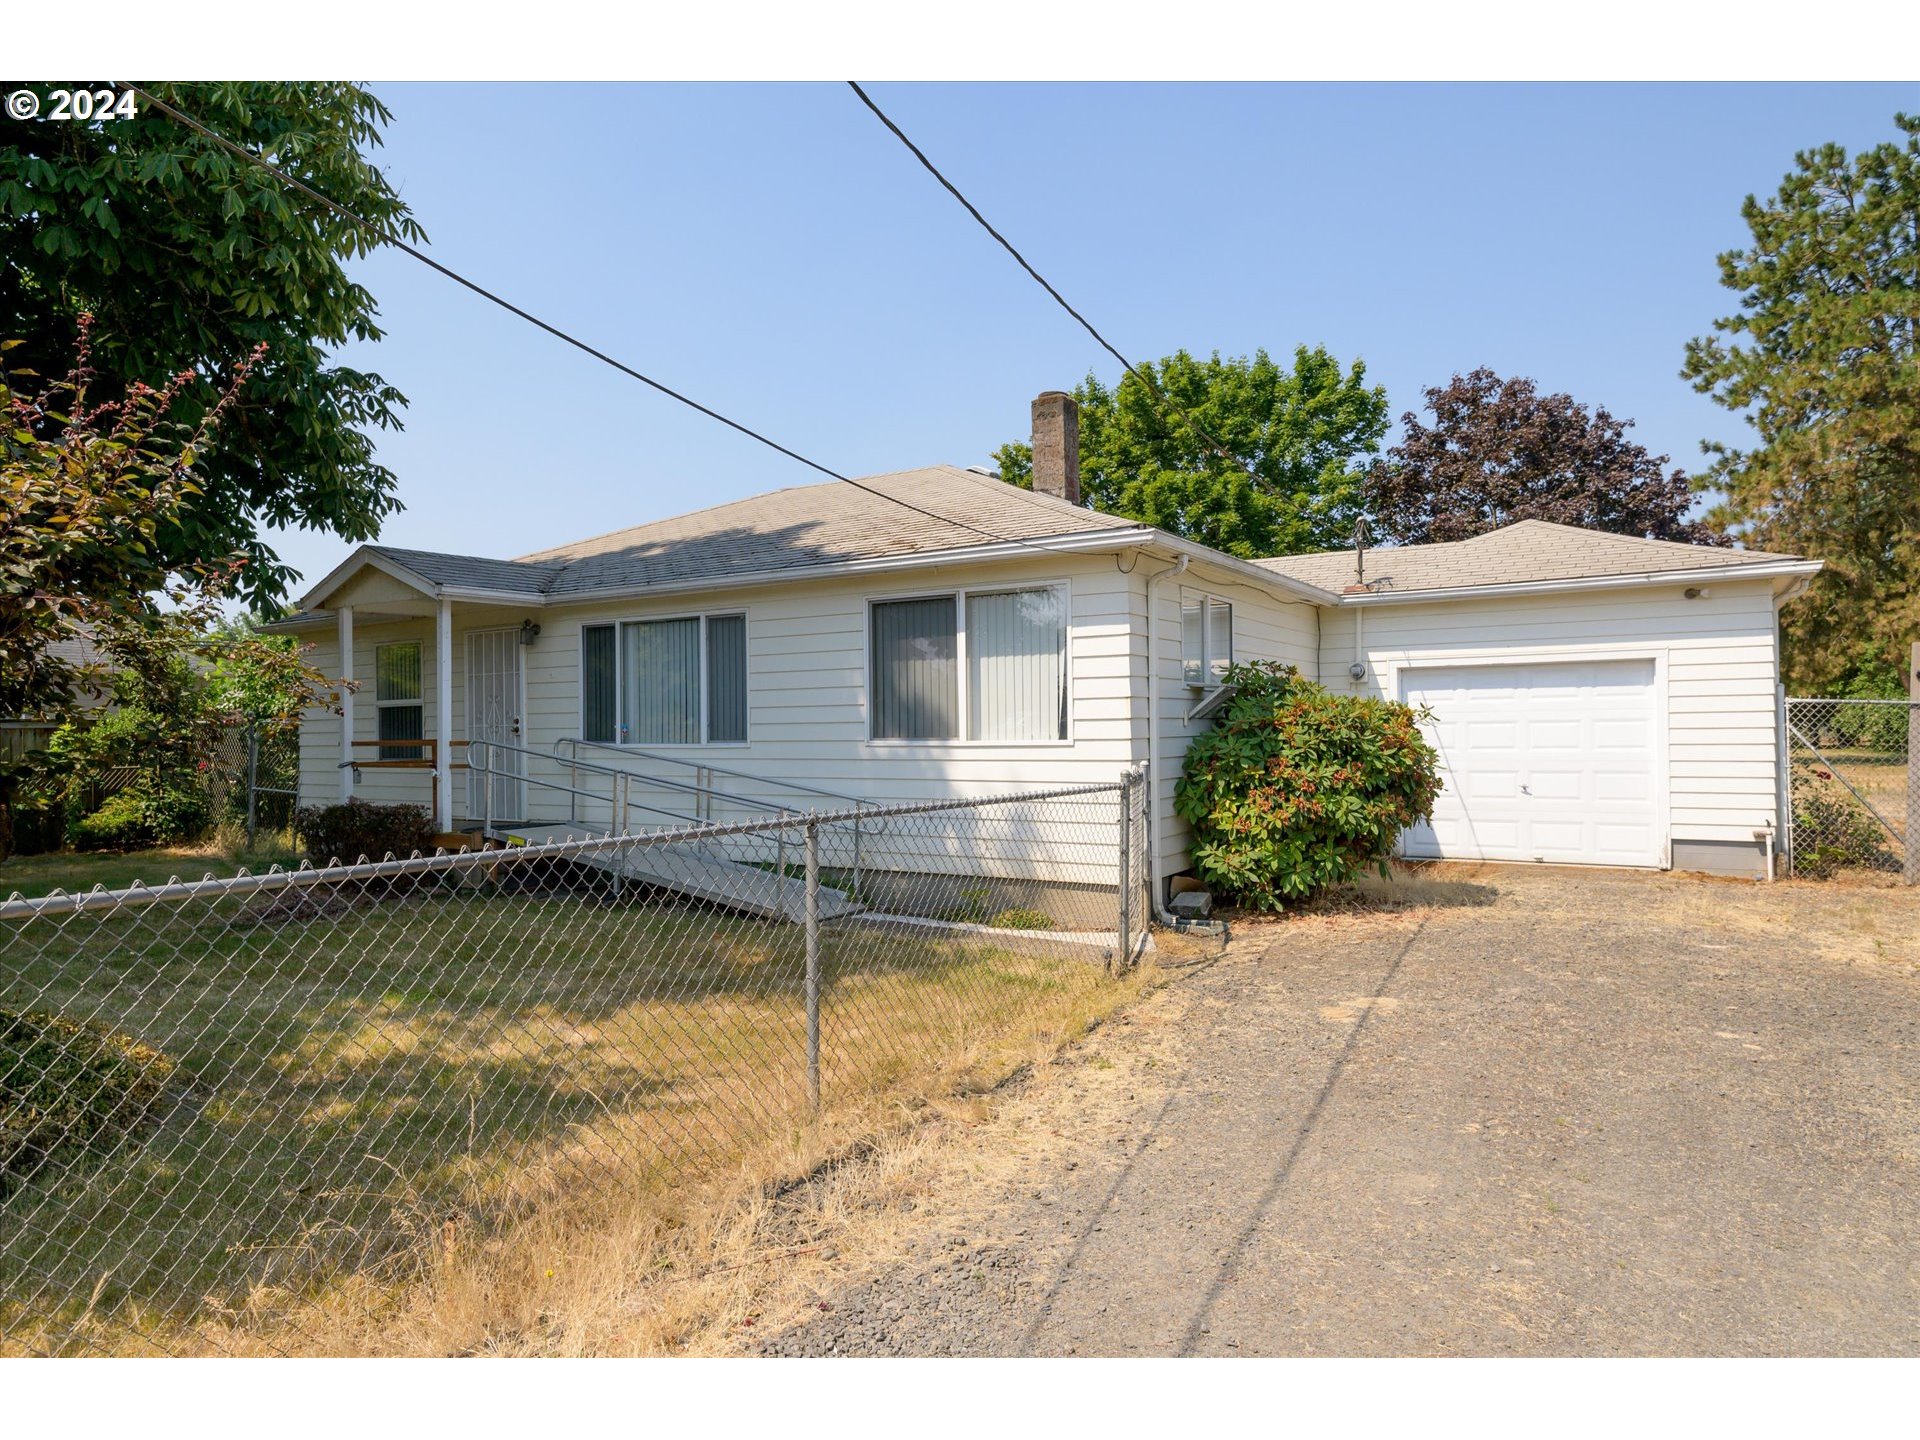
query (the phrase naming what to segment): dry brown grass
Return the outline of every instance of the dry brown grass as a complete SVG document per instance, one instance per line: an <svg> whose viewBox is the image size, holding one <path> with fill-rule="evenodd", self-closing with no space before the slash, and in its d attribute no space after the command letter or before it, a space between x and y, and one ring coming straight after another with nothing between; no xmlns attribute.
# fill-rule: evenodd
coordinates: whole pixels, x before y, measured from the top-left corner
<svg viewBox="0 0 1920 1440"><path fill-rule="evenodd" d="M841 1100L819 1119L738 1149L725 1163L635 1185L631 1175L609 1176L607 1184L557 1187L530 1176L516 1223L485 1237L445 1227L423 1275L404 1287L384 1287L357 1276L265 1326L241 1323L204 1330L203 1339L220 1352L424 1356L658 1356L721 1351L776 1304L794 1305L808 1275L861 1241L878 1246L900 1226L900 1201L926 1192L953 1130L979 1124L1009 1077L1045 1071L1062 1048L1155 986L1157 973L1145 965L1110 985L1080 992L1049 1016Z"/></svg>
<svg viewBox="0 0 1920 1440"><path fill-rule="evenodd" d="M870 1168L1072 1039L1147 988L1150 971L1106 981L1087 960L1018 955L986 943L885 939L863 965L838 952L866 943L838 935L829 949L821 1115L809 1113L795 1079L794 938L782 928L657 919L631 970L604 975L605 994L502 1010L495 1002L493 953L467 940L479 912L468 906L443 930L409 923L407 953L417 974L466 975L475 992L393 993L385 968L360 958L379 946L344 946L323 1013L282 976L315 977L313 956L266 965L250 943L244 966L204 939L171 955L180 983L149 990L194 1008L171 1026L248 1059L162 1151L141 1150L75 1192L80 1207L51 1211L34 1273L70 1300L52 1313L0 1315L0 1351L398 1355L679 1354L739 1321L757 1270L799 1248L787 1195L817 1190L800 1182L854 1158ZM592 914L502 898L492 908L535 917L563 972L596 936ZM50 983L76 985L68 1006L99 1002L83 945L64 943L38 956ZM355 1183L296 1198L287 1189L320 1135ZM502 1130L469 1096L538 1116L529 1086L569 1125L545 1137ZM706 988L684 983L694 938L713 950ZM660 949L683 957L665 994L648 956ZM342 1263L341 1242L369 1238L359 1263ZM128 1024L150 1030L163 1018L130 1006ZM199 1074L218 1073L217 1054L193 1055ZM307 936L291 927L275 939L304 946Z"/></svg>

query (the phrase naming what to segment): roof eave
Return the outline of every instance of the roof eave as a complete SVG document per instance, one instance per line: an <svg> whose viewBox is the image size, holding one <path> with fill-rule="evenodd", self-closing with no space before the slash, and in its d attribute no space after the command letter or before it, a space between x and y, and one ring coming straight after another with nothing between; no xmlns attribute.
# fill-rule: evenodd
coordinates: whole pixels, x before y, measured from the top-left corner
<svg viewBox="0 0 1920 1440"><path fill-rule="evenodd" d="M437 597L441 588L433 581L388 556L371 544L362 544L297 601L302 609L325 609L325 599L361 569L371 567L430 597Z"/></svg>
<svg viewBox="0 0 1920 1440"><path fill-rule="evenodd" d="M1616 575L1396 591L1390 590L1338 596L1337 602L1341 607L1416 603L1599 590L1812 576L1824 566L1819 560L1792 560L1778 562Z"/></svg>
<svg viewBox="0 0 1920 1440"><path fill-rule="evenodd" d="M1157 544L1193 561L1241 575L1298 600L1323 606L1335 604L1339 597L1334 593L1281 572L1160 530L1149 531Z"/></svg>
<svg viewBox="0 0 1920 1440"><path fill-rule="evenodd" d="M1038 552L1080 554L1129 549L1153 542L1160 533L1147 527L1102 528L1074 534L866 558L727 575L633 585L608 586L548 595L547 604L570 605L628 598L743 588L1018 558Z"/></svg>

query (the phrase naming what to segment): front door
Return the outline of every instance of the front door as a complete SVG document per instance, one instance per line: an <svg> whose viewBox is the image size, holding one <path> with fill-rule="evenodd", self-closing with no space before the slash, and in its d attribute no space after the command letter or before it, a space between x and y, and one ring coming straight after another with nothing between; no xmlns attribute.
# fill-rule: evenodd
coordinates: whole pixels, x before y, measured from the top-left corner
<svg viewBox="0 0 1920 1440"><path fill-rule="evenodd" d="M469 771L468 816L474 820L490 815L496 823L525 820L524 754L518 749L525 744L522 721L524 701L519 634L515 629L473 631L466 636L466 739L470 742L469 759L473 761L472 742L487 742L485 765L492 773L492 808L488 811L484 771Z"/></svg>

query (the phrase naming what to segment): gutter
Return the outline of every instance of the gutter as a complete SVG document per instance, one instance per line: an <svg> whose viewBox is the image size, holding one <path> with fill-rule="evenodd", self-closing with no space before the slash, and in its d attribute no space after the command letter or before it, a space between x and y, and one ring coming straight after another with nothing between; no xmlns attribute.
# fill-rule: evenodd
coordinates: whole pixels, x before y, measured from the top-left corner
<svg viewBox="0 0 1920 1440"><path fill-rule="evenodd" d="M703 576L637 586L630 585L564 592L512 592L433 584L423 576L403 577L370 557L367 562L420 590L423 597L542 607L552 607L753 587L1024 557L1040 550L1068 554L1106 553L1173 541L1150 527L1092 530L1076 534L822 564L749 572L723 577ZM316 597L328 584L324 582L299 602L303 608L318 608ZM328 623L323 615L288 629L299 629ZM1279 578L1250 566L1271 585Z"/></svg>

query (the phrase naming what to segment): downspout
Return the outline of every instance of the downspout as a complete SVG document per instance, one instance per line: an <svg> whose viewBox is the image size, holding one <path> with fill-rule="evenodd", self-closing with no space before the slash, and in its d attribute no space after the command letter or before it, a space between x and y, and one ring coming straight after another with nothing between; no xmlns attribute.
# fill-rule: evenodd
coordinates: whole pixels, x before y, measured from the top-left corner
<svg viewBox="0 0 1920 1440"><path fill-rule="evenodd" d="M1156 592L1160 581L1184 574L1190 567L1190 558L1182 554L1176 563L1149 576L1146 583L1148 739L1148 788L1145 820L1150 907L1155 920L1162 925L1179 925L1179 921L1166 910L1162 898L1156 805L1156 793L1160 785L1158 662Z"/></svg>

